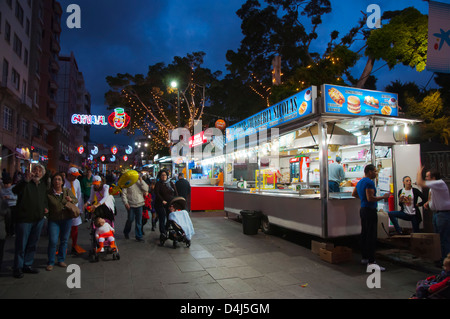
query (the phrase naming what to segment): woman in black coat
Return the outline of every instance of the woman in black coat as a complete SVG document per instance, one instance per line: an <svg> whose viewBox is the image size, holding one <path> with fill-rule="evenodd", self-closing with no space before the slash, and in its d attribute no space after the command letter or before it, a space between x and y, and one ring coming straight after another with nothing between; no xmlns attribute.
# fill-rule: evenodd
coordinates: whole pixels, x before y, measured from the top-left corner
<svg viewBox="0 0 450 319"><path fill-rule="evenodd" d="M401 209L400 211L396 211L390 212L388 214L391 221L394 226L397 233L402 234L402 230L398 223L398 218L409 221L412 223L413 232L416 233L420 231L420 227L419 226L422 219L420 211L418 207L423 205L426 202L424 196L420 190L412 187L411 177L405 176L403 179L404 188L398 192L399 202ZM422 201L418 204L417 204L419 197Z"/></svg>
<svg viewBox="0 0 450 319"><path fill-rule="evenodd" d="M169 178L169 173L165 170L161 170L158 174L158 180L155 185L155 209L158 215L160 235L161 236L166 233L166 221L169 211L168 207L171 200L178 195L175 185Z"/></svg>

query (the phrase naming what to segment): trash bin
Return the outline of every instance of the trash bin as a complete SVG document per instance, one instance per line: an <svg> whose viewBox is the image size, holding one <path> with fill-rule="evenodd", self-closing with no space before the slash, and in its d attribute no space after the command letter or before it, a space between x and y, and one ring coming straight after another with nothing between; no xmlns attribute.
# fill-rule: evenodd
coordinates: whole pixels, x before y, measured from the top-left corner
<svg viewBox="0 0 450 319"><path fill-rule="evenodd" d="M243 231L244 234L249 235L255 235L257 234L260 227L261 221L261 213L256 211L244 210L240 212L240 213L242 217Z"/></svg>

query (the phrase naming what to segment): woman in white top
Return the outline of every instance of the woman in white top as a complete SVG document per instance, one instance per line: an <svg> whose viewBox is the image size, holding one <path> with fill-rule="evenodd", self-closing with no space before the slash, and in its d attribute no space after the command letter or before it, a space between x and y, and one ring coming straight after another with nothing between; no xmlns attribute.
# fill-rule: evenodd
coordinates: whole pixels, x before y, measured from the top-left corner
<svg viewBox="0 0 450 319"><path fill-rule="evenodd" d="M412 223L413 232L416 233L420 231L419 225L422 220L419 208L419 206L423 206L425 202L425 198L420 190L412 187L411 177L405 176L403 179L404 188L398 192L399 204L402 210L398 211L389 212L388 214L391 221L394 226L397 233L402 234L402 230L398 223L398 218L409 221ZM419 198L423 199L418 205L417 203Z"/></svg>

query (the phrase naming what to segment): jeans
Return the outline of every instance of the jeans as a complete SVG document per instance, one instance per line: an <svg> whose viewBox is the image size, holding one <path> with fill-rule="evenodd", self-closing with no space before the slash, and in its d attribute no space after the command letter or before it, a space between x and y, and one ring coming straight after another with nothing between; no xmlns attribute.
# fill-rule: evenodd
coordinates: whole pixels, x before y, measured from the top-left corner
<svg viewBox="0 0 450 319"><path fill-rule="evenodd" d="M398 218L408 221L411 221L414 234L420 232L419 222L417 218L417 215L412 215L404 213L406 212L400 211L391 211L393 212L388 212L389 217L395 229L400 234L402 230L398 223Z"/></svg>
<svg viewBox="0 0 450 319"><path fill-rule="evenodd" d="M161 234L165 234L166 232L166 219L167 211L165 206L161 205L155 205L155 208L158 218L159 225L159 229Z"/></svg>
<svg viewBox="0 0 450 319"><path fill-rule="evenodd" d="M340 192L340 186L338 182L332 181L327 182L329 183L329 192Z"/></svg>
<svg viewBox="0 0 450 319"><path fill-rule="evenodd" d="M58 254L57 258L58 262L64 262L66 257L66 253L68 244L68 239L71 231L72 223L72 219L66 219L68 220L50 221L48 223L49 240L48 249L48 265L54 265L55 262L56 247L59 239L59 245Z"/></svg>
<svg viewBox="0 0 450 319"><path fill-rule="evenodd" d="M450 211L446 212L438 212L434 213L433 218L433 225L435 232L440 234L442 261L450 252Z"/></svg>
<svg viewBox="0 0 450 319"><path fill-rule="evenodd" d="M361 225L361 247L362 259L368 259L368 263L375 263L375 254L377 239L377 235L378 219L377 210L371 208L361 207L360 211Z"/></svg>
<svg viewBox="0 0 450 319"><path fill-rule="evenodd" d="M44 219L41 219L40 221L32 223L17 223L16 226L15 254L14 263L14 269L17 270L21 269L25 267L31 267L34 261L34 257L38 243L44 223Z"/></svg>
<svg viewBox="0 0 450 319"><path fill-rule="evenodd" d="M143 236L142 231L142 222L143 206L139 206L141 207L131 207L128 211L128 217L125 226L124 231L123 231L126 236L130 233L133 220L135 221L135 235L136 239L142 239Z"/></svg>

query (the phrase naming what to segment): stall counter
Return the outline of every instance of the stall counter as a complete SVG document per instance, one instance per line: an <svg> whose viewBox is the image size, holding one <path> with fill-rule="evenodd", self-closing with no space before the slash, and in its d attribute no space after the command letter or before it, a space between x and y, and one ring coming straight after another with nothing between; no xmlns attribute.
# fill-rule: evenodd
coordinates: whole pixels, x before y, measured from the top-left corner
<svg viewBox="0 0 450 319"><path fill-rule="evenodd" d="M224 210L224 199L223 186L196 185L191 185L191 210L194 211L219 210Z"/></svg>

